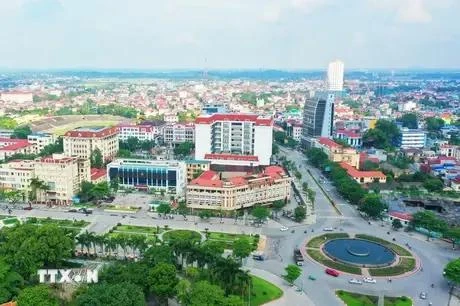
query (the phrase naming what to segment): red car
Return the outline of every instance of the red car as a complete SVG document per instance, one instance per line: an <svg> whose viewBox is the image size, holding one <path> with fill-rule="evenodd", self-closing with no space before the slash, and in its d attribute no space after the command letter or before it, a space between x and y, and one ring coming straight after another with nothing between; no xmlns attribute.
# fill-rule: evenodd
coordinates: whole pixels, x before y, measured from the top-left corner
<svg viewBox="0 0 460 306"><path fill-rule="evenodd" d="M325 271L326 274L336 277L338 277L340 273L337 271L333 269L327 268Z"/></svg>

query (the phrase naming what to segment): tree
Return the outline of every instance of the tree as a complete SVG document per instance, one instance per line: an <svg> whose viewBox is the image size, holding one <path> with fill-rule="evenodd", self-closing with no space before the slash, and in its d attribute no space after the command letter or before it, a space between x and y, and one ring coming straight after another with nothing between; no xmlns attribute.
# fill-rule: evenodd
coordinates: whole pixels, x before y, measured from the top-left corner
<svg viewBox="0 0 460 306"><path fill-rule="evenodd" d="M181 305L189 305L189 294L191 289L191 285L190 281L184 278L185 279L181 279L176 286L177 298Z"/></svg>
<svg viewBox="0 0 460 306"><path fill-rule="evenodd" d="M273 143L272 146L272 155L277 155L279 152L279 146L277 144Z"/></svg>
<svg viewBox="0 0 460 306"><path fill-rule="evenodd" d="M80 190L78 194L78 196L81 202L86 202L90 201L92 196L92 192L94 185L93 183L87 181L83 181L80 186Z"/></svg>
<svg viewBox="0 0 460 306"><path fill-rule="evenodd" d="M384 211L387 207L386 207L385 203L382 202L378 194L367 194L363 199L360 204L358 208L359 210L363 212L368 216L372 218L381 218L382 215Z"/></svg>
<svg viewBox="0 0 460 306"><path fill-rule="evenodd" d="M174 153L175 155L186 156L190 155L194 147L194 143L190 142L185 142L178 144L174 149Z"/></svg>
<svg viewBox="0 0 460 306"><path fill-rule="evenodd" d="M460 284L460 258L457 258L457 259L450 261L446 266L444 270L444 273L445 277L457 285Z"/></svg>
<svg viewBox="0 0 460 306"><path fill-rule="evenodd" d="M286 273L283 277L288 283L292 285L295 281L301 275L302 271L297 265L295 265L289 264L285 269Z"/></svg>
<svg viewBox="0 0 460 306"><path fill-rule="evenodd" d="M175 263L174 262L174 256L172 248L168 245L153 245L144 252L142 261L148 265L149 266L155 266L162 263L171 264Z"/></svg>
<svg viewBox="0 0 460 306"><path fill-rule="evenodd" d="M19 306L36 306L38 305L43 306L58 306L59 302L57 298L53 296L50 289L45 285L36 285L38 286L28 287L22 290L19 295L17 301Z"/></svg>
<svg viewBox="0 0 460 306"><path fill-rule="evenodd" d="M417 129L418 127L418 122L417 115L414 113L407 113L405 114L399 118L399 120L402 124L403 127L411 129Z"/></svg>
<svg viewBox="0 0 460 306"><path fill-rule="evenodd" d="M117 157L126 158L130 158L131 156L131 152L129 150L125 149L119 149L117 156Z"/></svg>
<svg viewBox="0 0 460 306"><path fill-rule="evenodd" d="M232 246L233 248L233 256L241 260L249 256L252 250L252 246L251 243L247 237L241 237L233 242Z"/></svg>
<svg viewBox="0 0 460 306"><path fill-rule="evenodd" d="M188 209L185 201L180 201L178 204L177 210L178 214L183 215L185 217L189 211L189 209Z"/></svg>
<svg viewBox="0 0 460 306"><path fill-rule="evenodd" d="M431 211L425 211L421 211L417 212L412 215L412 220L410 221L410 225L412 228L419 227L423 228L429 231L432 231L440 233L444 233L447 231L448 227L447 223L439 218Z"/></svg>
<svg viewBox="0 0 460 306"><path fill-rule="evenodd" d="M211 216L212 218L212 216L211 212L207 211L208 210L204 210L199 212L199 217L204 220L206 220L210 218Z"/></svg>
<svg viewBox="0 0 460 306"><path fill-rule="evenodd" d="M276 200L278 201L274 201L272 205L272 208L275 212L277 216L278 214L278 212L282 210L282 208L286 205L285 201L281 200Z"/></svg>
<svg viewBox="0 0 460 306"><path fill-rule="evenodd" d="M393 218L392 224L392 228L397 231L398 230L402 228L403 226L400 220L395 218L394 220Z"/></svg>
<svg viewBox="0 0 460 306"><path fill-rule="evenodd" d="M75 302L76 306L96 305L101 306L122 306L127 305L138 306L142 306L146 305L144 293L140 287L125 280L125 282L117 283L116 284L102 283L89 286L86 292L77 295Z"/></svg>
<svg viewBox="0 0 460 306"><path fill-rule="evenodd" d="M257 222L260 223L264 222L270 214L267 208L261 206L257 206L253 208L251 214L255 217Z"/></svg>
<svg viewBox="0 0 460 306"><path fill-rule="evenodd" d="M139 139L136 137L128 137L127 141L128 150L131 152L133 152L140 148L140 144Z"/></svg>
<svg viewBox="0 0 460 306"><path fill-rule="evenodd" d="M118 177L116 177L110 180L110 188L115 192L117 192L119 188L119 183L120 181Z"/></svg>
<svg viewBox="0 0 460 306"><path fill-rule="evenodd" d="M193 175L193 179L198 178L204 171L202 169L198 169L194 171Z"/></svg>
<svg viewBox="0 0 460 306"><path fill-rule="evenodd" d="M443 187L444 186L442 181L440 179L436 178L429 178L423 183L423 187L429 191L430 192L437 192L442 191Z"/></svg>
<svg viewBox="0 0 460 306"><path fill-rule="evenodd" d="M90 160L92 169L93 168L95 168L102 169L104 165L104 162L102 154L99 148L95 148L91 153Z"/></svg>
<svg viewBox="0 0 460 306"><path fill-rule="evenodd" d="M148 278L148 282L150 287L150 291L162 302L167 304L167 298L174 296L177 283L178 283L178 279L176 275L176 270L175 266L170 264L164 263L158 263L150 272Z"/></svg>
<svg viewBox="0 0 460 306"><path fill-rule="evenodd" d="M315 191L311 189L307 189L307 194L308 198L312 204L314 204L316 195L316 192Z"/></svg>
<svg viewBox="0 0 460 306"><path fill-rule="evenodd" d="M313 166L318 167L322 167L328 159L328 157L321 149L317 148L312 148L308 150L307 149L306 155L309 161Z"/></svg>
<svg viewBox="0 0 460 306"><path fill-rule="evenodd" d="M367 147L373 147L381 149L385 149L393 147L400 135L399 129L394 122L382 119L379 119L376 123L375 127L367 131L363 136L363 145Z"/></svg>
<svg viewBox="0 0 460 306"><path fill-rule="evenodd" d="M1 239L0 250L0 255L4 256L7 262L19 273L27 280L33 275L35 276L38 269L44 266L50 266L59 267L65 259L70 258L74 249L74 243L73 238L69 236L65 230L53 224L46 224L39 227L33 224L24 224L9 228L4 228Z"/></svg>
<svg viewBox="0 0 460 306"><path fill-rule="evenodd" d="M14 129L17 127L17 123L15 119L8 117L4 116L0 116L0 128L4 129L8 129L9 130Z"/></svg>
<svg viewBox="0 0 460 306"><path fill-rule="evenodd" d="M11 269L11 266L2 258L0 258L0 303L5 303L11 301L15 297L17 297L24 282L23 278L18 273Z"/></svg>
<svg viewBox="0 0 460 306"><path fill-rule="evenodd" d="M171 211L171 206L169 204L164 203L160 204L157 208L156 211L161 214L169 214Z"/></svg>
<svg viewBox="0 0 460 306"><path fill-rule="evenodd" d="M362 169L360 170L366 171L370 171L379 169L379 164L371 161L370 160L366 160L363 165Z"/></svg>
<svg viewBox="0 0 460 306"><path fill-rule="evenodd" d="M14 129L13 133L12 138L23 139L27 139L27 136L33 133L30 127L31 126L26 125L22 125L24 126L19 126Z"/></svg>
<svg viewBox="0 0 460 306"><path fill-rule="evenodd" d="M453 227L446 232L445 237L446 237L452 240L453 246L455 248L456 243L460 241L460 227Z"/></svg>
<svg viewBox="0 0 460 306"><path fill-rule="evenodd" d="M224 296L224 292L219 286L213 285L206 281L199 281L193 285L190 293L189 300L190 306L200 306L204 305L211 306L218 306L223 305Z"/></svg>
<svg viewBox="0 0 460 306"><path fill-rule="evenodd" d="M440 119L442 118L433 117L429 117L425 119L426 128L429 132L437 134L439 134L440 131L443 126L444 128L444 120Z"/></svg>
<svg viewBox="0 0 460 306"><path fill-rule="evenodd" d="M294 210L294 218L296 222L302 222L306 217L306 208L303 206L298 205Z"/></svg>

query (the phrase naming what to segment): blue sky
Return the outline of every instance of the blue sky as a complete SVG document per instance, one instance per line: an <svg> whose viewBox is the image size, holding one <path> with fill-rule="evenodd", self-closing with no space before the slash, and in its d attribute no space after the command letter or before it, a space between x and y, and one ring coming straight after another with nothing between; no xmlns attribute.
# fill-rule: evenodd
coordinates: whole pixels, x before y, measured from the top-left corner
<svg viewBox="0 0 460 306"><path fill-rule="evenodd" d="M149 69L198 68L261 68L310 69L325 68L329 61L338 58L343 60L347 68L460 68L460 0L0 0L0 68L36 69L51 68L126 68Z"/></svg>

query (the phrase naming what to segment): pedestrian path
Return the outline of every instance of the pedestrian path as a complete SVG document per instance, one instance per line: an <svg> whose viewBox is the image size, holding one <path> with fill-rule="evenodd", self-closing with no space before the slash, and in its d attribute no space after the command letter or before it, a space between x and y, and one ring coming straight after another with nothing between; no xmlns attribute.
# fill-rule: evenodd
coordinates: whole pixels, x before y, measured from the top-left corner
<svg viewBox="0 0 460 306"><path fill-rule="evenodd" d="M250 273L254 275L262 278L274 284L280 288L283 292L283 296L277 300L265 304L263 304L267 306L288 305L298 305L313 306L315 305L307 295L305 292L300 292L296 291L296 287L287 285L286 281L276 275L266 271L254 268L249 268Z"/></svg>

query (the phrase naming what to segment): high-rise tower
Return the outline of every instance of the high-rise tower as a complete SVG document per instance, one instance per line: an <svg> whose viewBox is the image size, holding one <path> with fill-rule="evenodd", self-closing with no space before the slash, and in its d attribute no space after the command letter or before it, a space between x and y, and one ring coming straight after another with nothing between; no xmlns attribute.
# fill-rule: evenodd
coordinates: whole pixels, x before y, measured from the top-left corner
<svg viewBox="0 0 460 306"><path fill-rule="evenodd" d="M327 87L329 91L339 92L343 91L344 75L344 63L339 60L335 60L337 61L330 62L328 66L327 77Z"/></svg>

